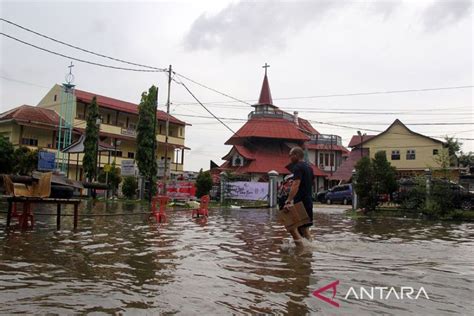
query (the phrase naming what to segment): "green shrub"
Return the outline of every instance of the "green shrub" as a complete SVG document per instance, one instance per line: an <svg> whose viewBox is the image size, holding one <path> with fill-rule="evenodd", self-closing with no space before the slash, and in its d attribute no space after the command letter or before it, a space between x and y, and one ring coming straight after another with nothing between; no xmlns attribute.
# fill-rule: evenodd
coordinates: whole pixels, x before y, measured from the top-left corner
<svg viewBox="0 0 474 316"><path fill-rule="evenodd" d="M126 176L128 177L124 177L122 188L122 192L124 196L130 199L133 198L136 193L137 187L138 189L138 184L135 178L136 177L130 176Z"/></svg>
<svg viewBox="0 0 474 316"><path fill-rule="evenodd" d="M196 197L200 198L201 197L205 195L208 195L213 186L212 178L209 171L203 172L202 168L197 176L196 183Z"/></svg>

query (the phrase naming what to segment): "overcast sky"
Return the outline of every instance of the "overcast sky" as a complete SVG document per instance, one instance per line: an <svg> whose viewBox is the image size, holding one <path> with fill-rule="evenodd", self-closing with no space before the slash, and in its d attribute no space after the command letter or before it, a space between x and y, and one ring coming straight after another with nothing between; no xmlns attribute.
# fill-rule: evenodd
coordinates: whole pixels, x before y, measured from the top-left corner
<svg viewBox="0 0 474 316"><path fill-rule="evenodd" d="M447 135L463 138L463 151L474 150L473 135L473 88L377 95L301 98L316 96L385 91L465 86L473 86L473 16L472 1L290 1L285 2L269 1L201 1L138 2L86 1L1 1L1 17L63 41L110 56L152 66L165 67L171 64L176 71L210 87L250 102L258 98L263 77L262 65L266 62L271 65L268 72L271 91L276 105L290 112L297 109L302 117L314 122L313 126L320 132L341 135L345 146L358 129L370 135L382 131L398 117L414 131L435 137ZM23 104L36 105L54 84L63 82L70 60L40 51L2 36L0 40L1 50L0 90L1 97L0 112ZM171 90L172 114L194 126L187 127L186 145L191 148L185 159L185 170L207 169L211 159L217 162L231 149L223 143L233 134L214 119L190 117L185 115L209 116L180 85L173 84ZM153 84L160 86L159 107L163 110L166 100L166 75L162 73L139 73L101 68L74 61L75 84L80 89L115 98L138 103L142 92ZM220 117L245 119L252 108L187 81L183 81L201 101L207 102L210 110ZM131 67L68 48L0 22L2 32L42 47L74 57L116 66ZM227 121L232 129L237 130L244 121ZM460 125L418 125L428 123L455 123Z"/></svg>

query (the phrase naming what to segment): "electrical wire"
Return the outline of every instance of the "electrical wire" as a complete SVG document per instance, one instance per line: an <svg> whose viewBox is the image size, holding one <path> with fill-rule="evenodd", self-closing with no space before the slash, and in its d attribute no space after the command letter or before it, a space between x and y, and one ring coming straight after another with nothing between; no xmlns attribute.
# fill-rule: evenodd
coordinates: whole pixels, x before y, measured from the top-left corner
<svg viewBox="0 0 474 316"><path fill-rule="evenodd" d="M146 72L150 73L163 72L160 70L152 70L132 68L128 68L115 66L103 64L82 59L70 56L47 49L27 42L19 39L10 35L1 32L0 34L6 37L26 45L48 53L66 58L72 60L105 68L128 71L139 72Z"/></svg>
<svg viewBox="0 0 474 316"><path fill-rule="evenodd" d="M136 66L157 70L161 72L167 72L168 70L164 68L160 68L146 65L132 62L112 57L102 54L91 51L62 41L43 34L8 20L0 17L0 21L2 21L34 34L55 42L75 49L91 54L101 57L131 65Z"/></svg>

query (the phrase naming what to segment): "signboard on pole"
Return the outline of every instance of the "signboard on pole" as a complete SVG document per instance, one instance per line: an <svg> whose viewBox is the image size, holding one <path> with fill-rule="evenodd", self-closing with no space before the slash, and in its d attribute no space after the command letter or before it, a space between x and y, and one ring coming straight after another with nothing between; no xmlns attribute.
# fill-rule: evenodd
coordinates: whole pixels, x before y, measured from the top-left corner
<svg viewBox="0 0 474 316"><path fill-rule="evenodd" d="M46 151L39 151L38 156L38 170L43 171L50 171L55 170L55 153Z"/></svg>
<svg viewBox="0 0 474 316"><path fill-rule="evenodd" d="M267 199L268 193L268 189L269 185L268 182L250 182L239 181L235 182L228 182L228 192L226 193L227 197L231 199L250 200L258 201L259 200L263 200Z"/></svg>
<svg viewBox="0 0 474 316"><path fill-rule="evenodd" d="M135 176L136 174L136 167L134 161L135 160L122 160L121 163L121 175L124 176Z"/></svg>

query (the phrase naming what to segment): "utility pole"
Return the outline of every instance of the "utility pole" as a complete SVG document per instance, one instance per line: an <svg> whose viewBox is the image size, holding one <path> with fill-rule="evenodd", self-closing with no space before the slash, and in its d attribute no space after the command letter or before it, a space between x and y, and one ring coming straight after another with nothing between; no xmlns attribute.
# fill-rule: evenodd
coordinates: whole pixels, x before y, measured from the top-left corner
<svg viewBox="0 0 474 316"><path fill-rule="evenodd" d="M156 137L156 128L157 122L158 116L157 118L158 104L158 95L159 89L157 85L156 97L154 103L154 114L153 135L153 151L152 149L153 165L154 163L157 168L156 163L157 158L156 155L156 147L157 149L156 142L157 142ZM153 183L153 179L156 174L154 175L150 175L149 182L150 187L149 188L149 196L148 198L150 204L152 200L152 186L156 186L156 183Z"/></svg>
<svg viewBox="0 0 474 316"><path fill-rule="evenodd" d="M169 65L168 89L167 104L167 110L166 112L167 114L165 130L166 135L165 136L165 156L164 167L163 188L163 194L166 195L167 193L167 183L168 161L168 147L169 127L170 105L170 91L171 85L172 69L172 65Z"/></svg>

